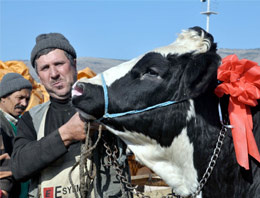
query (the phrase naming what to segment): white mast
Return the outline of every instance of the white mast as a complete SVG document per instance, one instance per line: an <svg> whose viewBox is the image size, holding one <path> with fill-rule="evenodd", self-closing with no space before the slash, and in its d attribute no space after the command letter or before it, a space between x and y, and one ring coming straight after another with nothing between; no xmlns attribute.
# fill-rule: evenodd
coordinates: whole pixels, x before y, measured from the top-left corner
<svg viewBox="0 0 260 198"><path fill-rule="evenodd" d="M209 32L209 18L211 14L219 14L216 12L210 11L210 0L207 0L207 11L205 12L201 12L201 14L207 15L207 16L206 31ZM206 2L206 0L201 0L201 2Z"/></svg>

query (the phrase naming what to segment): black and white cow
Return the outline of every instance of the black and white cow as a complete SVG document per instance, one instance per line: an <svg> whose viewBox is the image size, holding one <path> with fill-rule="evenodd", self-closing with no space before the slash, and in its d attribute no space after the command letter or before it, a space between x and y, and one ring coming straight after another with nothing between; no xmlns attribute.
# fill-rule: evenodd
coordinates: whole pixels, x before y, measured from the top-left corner
<svg viewBox="0 0 260 198"><path fill-rule="evenodd" d="M86 119L97 120L106 126L108 130L120 137L133 152L138 160L159 175L173 190L177 194L184 197L193 194L197 189L211 159L222 126L220 122L218 107L219 99L214 93L217 83L217 70L221 62L221 58L216 52L216 45L211 35L199 27L194 27L181 32L176 41L167 46L156 49L148 53L112 68L93 78L81 80L74 85L73 96L73 104ZM240 167L236 161L232 137L230 131L228 131L215 167L205 186L196 197L225 198L253 198L260 197L260 178L259 164L251 159L249 172ZM257 107L252 110L255 122L260 122ZM254 135L258 144L260 143L260 133L255 133L260 126L255 125ZM108 114L104 116L106 110Z"/></svg>

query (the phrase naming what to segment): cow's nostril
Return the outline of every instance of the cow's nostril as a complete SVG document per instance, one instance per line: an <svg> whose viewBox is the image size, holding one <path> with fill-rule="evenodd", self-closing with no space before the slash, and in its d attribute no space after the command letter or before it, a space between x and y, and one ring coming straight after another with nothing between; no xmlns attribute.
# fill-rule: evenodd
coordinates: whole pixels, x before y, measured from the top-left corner
<svg viewBox="0 0 260 198"><path fill-rule="evenodd" d="M76 90L81 93L85 92L84 91L84 84L80 82L76 84Z"/></svg>
<svg viewBox="0 0 260 198"><path fill-rule="evenodd" d="M75 96L75 95L78 96L82 95L84 91L84 87L83 83L80 83L80 82L76 84L76 87L75 85L72 91L72 95Z"/></svg>

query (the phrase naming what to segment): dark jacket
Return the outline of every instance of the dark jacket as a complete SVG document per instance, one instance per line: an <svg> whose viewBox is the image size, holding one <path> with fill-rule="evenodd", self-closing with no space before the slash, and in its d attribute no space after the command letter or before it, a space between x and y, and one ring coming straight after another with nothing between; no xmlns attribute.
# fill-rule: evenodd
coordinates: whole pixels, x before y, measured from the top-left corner
<svg viewBox="0 0 260 198"><path fill-rule="evenodd" d="M11 170L10 159L9 157L2 157L5 155L2 155L8 153L9 156L11 156L13 149L13 145L15 136L12 125L9 122L5 117L2 111L0 111L0 155L3 159L0 160L0 190L4 190L8 192L9 194L9 198L15 198L19 197L20 187L19 183L15 181L13 177L12 176Z"/></svg>

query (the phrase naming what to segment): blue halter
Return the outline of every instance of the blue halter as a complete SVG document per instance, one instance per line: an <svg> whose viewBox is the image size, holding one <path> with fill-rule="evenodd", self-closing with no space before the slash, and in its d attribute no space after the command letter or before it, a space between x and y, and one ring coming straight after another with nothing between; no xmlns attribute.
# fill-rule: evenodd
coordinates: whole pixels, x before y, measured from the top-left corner
<svg viewBox="0 0 260 198"><path fill-rule="evenodd" d="M177 101L169 101L157 104L143 109L137 110L131 110L126 112L118 113L114 113L112 114L108 113L108 93L106 83L102 72L101 74L102 84L104 93L105 107L104 114L102 118L100 119L107 118L112 118L119 117L127 115L141 113L150 110L160 107L163 107L184 101L185 100Z"/></svg>
<svg viewBox="0 0 260 198"><path fill-rule="evenodd" d="M105 118L112 118L119 117L127 115L140 113L157 108L162 107L168 106L174 104L182 102L188 99L184 99L179 101L169 101L157 104L143 109L137 110L133 110L125 112L119 113L114 113L112 114L108 113L108 93L107 88L103 74L104 73L101 73L102 85L104 93L105 107L105 109L103 117L98 120L101 120ZM233 128L233 126L231 125L224 124L223 120L222 113L220 105L220 101L218 104L218 110L220 122L224 127L229 128Z"/></svg>

